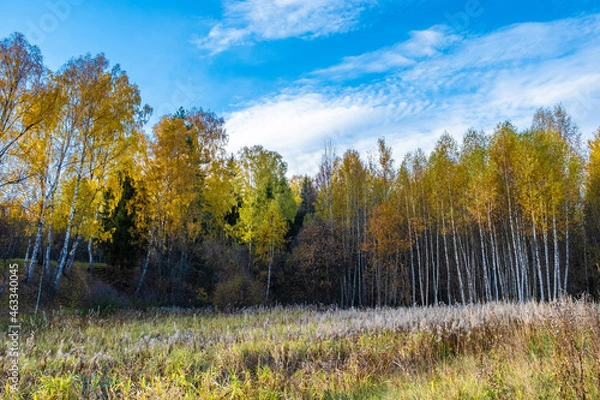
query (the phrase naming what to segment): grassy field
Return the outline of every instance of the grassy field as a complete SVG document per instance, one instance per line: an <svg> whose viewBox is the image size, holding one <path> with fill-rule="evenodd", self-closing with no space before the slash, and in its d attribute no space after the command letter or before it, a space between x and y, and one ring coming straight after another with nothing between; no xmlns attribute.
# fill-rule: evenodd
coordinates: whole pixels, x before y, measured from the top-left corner
<svg viewBox="0 0 600 400"><path fill-rule="evenodd" d="M27 318L21 333L20 390L18 398L47 399L297 399L427 399L600 398L600 306L589 302L562 301L554 304L499 304L428 308L361 310L320 310L301 308L256 309L224 314L185 310L122 311L108 316L57 311L34 320ZM0 367L4 372L8 369L7 358L1 357ZM4 398L14 398L4 392Z"/></svg>

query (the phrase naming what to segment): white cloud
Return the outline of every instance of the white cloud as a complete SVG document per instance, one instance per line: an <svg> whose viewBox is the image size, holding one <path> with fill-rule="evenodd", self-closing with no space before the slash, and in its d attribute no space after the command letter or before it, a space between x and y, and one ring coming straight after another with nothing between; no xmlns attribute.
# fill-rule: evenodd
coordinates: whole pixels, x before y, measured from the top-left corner
<svg viewBox="0 0 600 400"><path fill-rule="evenodd" d="M270 149L280 152L288 163L290 174L315 173L324 144L329 138L340 148L354 147L364 155L366 150L375 146L377 138L383 136L394 149L397 161L406 153L419 147L430 151L444 129L459 139L469 127L491 131L499 122L509 119L522 129L529 127L535 108L562 102L586 135L600 127L600 14L546 23L517 24L485 35L458 39L448 31L435 27L422 33L413 33L409 40L388 48L342 60L337 66L314 72L310 87L287 89L268 98L258 100L227 116L227 128L231 138L230 148L234 151L244 145L259 143ZM354 87L344 86L338 77L344 68L357 74L367 74L376 69L373 65L382 65L379 71L387 71L384 79L371 80ZM414 60L396 69L389 60L390 52ZM434 32L430 47L414 45L425 32Z"/></svg>
<svg viewBox="0 0 600 400"><path fill-rule="evenodd" d="M311 75L324 78L335 79L342 79L353 78L372 73L384 73L393 70L408 67L425 58L433 57L460 39L458 35L449 33L449 28L442 26L435 26L426 30L409 32L410 38L391 47L378 50L356 56L345 57L340 64L313 72Z"/></svg>
<svg viewBox="0 0 600 400"><path fill-rule="evenodd" d="M224 51L232 46L250 43L258 41L275 40L293 37L297 37L310 39L349 31L355 28L358 22L360 14L368 7L376 3L376 0L229 0L224 3L224 17L222 21L214 25L206 37L196 39L195 43L201 48L209 51L214 54Z"/></svg>
<svg viewBox="0 0 600 400"><path fill-rule="evenodd" d="M386 114L385 110L362 100L345 96L333 98L321 94L307 93L293 96L283 95L232 114L227 120L227 129L230 134L230 148L234 151L244 146L249 146L259 143L272 150L278 151L290 165L290 172L294 174L315 172L314 168L317 164L307 165L306 160L319 161L315 154L320 154L327 139L332 138L338 143L345 143L352 139L356 130L362 128L367 129L372 118ZM306 168L296 168L302 165Z"/></svg>

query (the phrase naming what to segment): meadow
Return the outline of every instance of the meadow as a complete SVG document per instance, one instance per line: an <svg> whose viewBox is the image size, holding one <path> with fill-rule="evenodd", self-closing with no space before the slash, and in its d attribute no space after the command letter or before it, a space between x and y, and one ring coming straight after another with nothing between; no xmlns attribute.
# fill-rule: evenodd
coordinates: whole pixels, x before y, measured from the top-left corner
<svg viewBox="0 0 600 400"><path fill-rule="evenodd" d="M60 310L25 319L21 338L20 391L16 396L7 393L8 384L4 386L3 398L42 399L413 399L466 398L479 399L550 398L600 398L600 306L587 301L562 300L554 303L494 304L448 307L348 310L301 307L240 310L232 313L176 309L160 309L106 313ZM8 369L6 357L1 357L0 369Z"/></svg>

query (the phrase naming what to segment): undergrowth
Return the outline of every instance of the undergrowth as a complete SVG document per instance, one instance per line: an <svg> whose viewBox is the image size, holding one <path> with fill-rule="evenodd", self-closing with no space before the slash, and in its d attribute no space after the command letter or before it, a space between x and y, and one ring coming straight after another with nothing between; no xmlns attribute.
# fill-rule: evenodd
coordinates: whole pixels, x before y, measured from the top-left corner
<svg viewBox="0 0 600 400"><path fill-rule="evenodd" d="M319 311L309 308L250 309L231 314L186 310L119 311L110 315L94 312L83 315L63 310L43 314L36 319L25 318L21 335L20 386L19 399L224 399L333 399L472 398L476 399L535 398L589 399L600 398L600 308L595 303L564 300L548 304L495 304L429 308ZM8 361L0 358L0 368L6 372Z"/></svg>

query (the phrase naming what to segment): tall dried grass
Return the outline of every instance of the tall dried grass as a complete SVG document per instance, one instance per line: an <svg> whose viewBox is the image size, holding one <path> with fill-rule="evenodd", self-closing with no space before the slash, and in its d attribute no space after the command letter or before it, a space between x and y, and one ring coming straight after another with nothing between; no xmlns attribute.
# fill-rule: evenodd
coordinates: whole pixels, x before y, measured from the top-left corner
<svg viewBox="0 0 600 400"><path fill-rule="evenodd" d="M563 300L555 303L499 304L399 309L347 310L304 308L249 309L232 314L166 309L144 312L128 311L109 316L56 311L35 321L29 319L22 334L20 398L93 399L119 398L128 399L187 398L217 399L224 398L275 399L386 398L600 398L600 307L592 302ZM6 358L0 358L0 368L7 369Z"/></svg>

